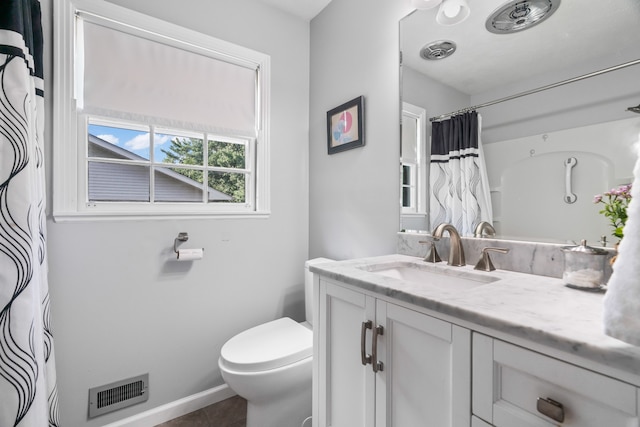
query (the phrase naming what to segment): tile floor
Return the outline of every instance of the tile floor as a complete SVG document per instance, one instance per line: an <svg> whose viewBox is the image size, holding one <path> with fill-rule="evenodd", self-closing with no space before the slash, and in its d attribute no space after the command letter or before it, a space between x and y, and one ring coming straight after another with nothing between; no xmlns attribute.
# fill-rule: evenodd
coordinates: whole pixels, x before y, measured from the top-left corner
<svg viewBox="0 0 640 427"><path fill-rule="evenodd" d="M246 427L246 401L237 395L233 397L172 420L161 424L155 427Z"/></svg>

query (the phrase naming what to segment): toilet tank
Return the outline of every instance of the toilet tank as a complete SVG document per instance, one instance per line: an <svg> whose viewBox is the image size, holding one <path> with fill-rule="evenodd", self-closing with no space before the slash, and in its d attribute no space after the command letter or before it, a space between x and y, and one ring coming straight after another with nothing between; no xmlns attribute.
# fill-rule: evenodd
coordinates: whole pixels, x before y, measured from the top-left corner
<svg viewBox="0 0 640 427"><path fill-rule="evenodd" d="M315 258L305 262L305 284L304 282L305 290L305 314L306 320L309 324L313 323L313 275L309 270L309 265L316 265L329 262L335 261L330 259L324 258Z"/></svg>

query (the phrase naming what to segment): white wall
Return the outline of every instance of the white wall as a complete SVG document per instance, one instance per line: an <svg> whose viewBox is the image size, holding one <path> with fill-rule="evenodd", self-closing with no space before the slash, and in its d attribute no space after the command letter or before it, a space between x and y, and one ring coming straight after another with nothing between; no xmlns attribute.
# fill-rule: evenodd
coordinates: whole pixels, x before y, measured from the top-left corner
<svg viewBox="0 0 640 427"><path fill-rule="evenodd" d="M271 55L272 74L271 173L272 214L268 220L197 220L116 221L59 223L48 220L49 275L62 425L75 427L103 425L216 386L223 383L217 364L220 348L229 337L253 325L285 315L303 320L303 265L308 253L308 160L309 74L309 23L266 6L259 1L209 0L111 0L116 3ZM87 421L88 388L147 372L151 374L149 402ZM184 247L205 247L205 259L191 264L172 261L173 240L180 231L189 232L190 238ZM46 75L52 76L52 0L43 0L46 41ZM51 125L47 122L47 157L51 159ZM51 79L47 79L48 114L51 118Z"/></svg>
<svg viewBox="0 0 640 427"><path fill-rule="evenodd" d="M603 234L612 242L616 241L611 235L612 230L608 220L598 213L604 205L593 203L593 197L619 185L631 183L633 176L633 169L637 155L634 147L640 139L640 117L625 119L493 143L485 145L489 184L492 191L494 223L497 233L503 237L565 243L587 239L590 245L598 245ZM571 190L577 197L574 203L564 203L566 170L563 162L572 156L578 161L571 171Z"/></svg>
<svg viewBox="0 0 640 427"><path fill-rule="evenodd" d="M636 65L485 108L480 111L483 117L482 140L484 144L494 207L494 219L498 234L510 238L557 242L588 240L595 246L603 234L612 240L610 227L604 217L598 213L602 207L592 203L593 196L620 184L629 182L636 156L631 147L638 139L637 114L626 111L627 107L638 104L640 89L637 84L640 73L640 66ZM608 57L598 57L589 62L557 72L531 77L471 98L474 105L597 71L638 58L640 50L639 46L635 52L615 51ZM564 159L575 156L579 163L573 170L574 192L579 197L575 204L564 203Z"/></svg>
<svg viewBox="0 0 640 427"><path fill-rule="evenodd" d="M636 115L626 111L627 107L638 104L640 89L637 83L640 76L640 64L629 67L523 97L484 108L480 111L483 117L483 143L487 144L539 134L628 118ZM564 81L636 59L640 57L640 44L634 52L623 51L614 53L609 57L597 57L591 61L556 72L521 79L515 84L507 85L491 91L471 97L471 104L476 105L558 82Z"/></svg>
<svg viewBox="0 0 640 427"><path fill-rule="evenodd" d="M399 228L399 179L400 115L399 92L399 19L410 11L409 1L367 0L333 0L311 23L310 160L310 255L343 259L392 253L396 252L396 233ZM366 146L332 155L327 154L326 111L360 95L364 95Z"/></svg>
<svg viewBox="0 0 640 427"><path fill-rule="evenodd" d="M455 89L438 82L427 76L407 66L402 66L402 93L403 101L425 108L428 118L451 111L455 111L469 106L471 102L470 96ZM430 125L428 132L430 135Z"/></svg>

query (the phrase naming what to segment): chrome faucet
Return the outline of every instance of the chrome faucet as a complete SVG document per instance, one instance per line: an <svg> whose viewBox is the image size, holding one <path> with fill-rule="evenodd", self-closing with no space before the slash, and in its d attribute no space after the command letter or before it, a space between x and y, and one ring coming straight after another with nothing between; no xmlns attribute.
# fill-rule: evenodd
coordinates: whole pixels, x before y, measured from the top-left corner
<svg viewBox="0 0 640 427"><path fill-rule="evenodd" d="M495 236L496 232L495 228L488 222L486 221L481 221L476 227L474 233L474 237L479 238L485 237L484 236L484 235L491 236Z"/></svg>
<svg viewBox="0 0 640 427"><path fill-rule="evenodd" d="M432 234L433 238L441 238L444 231L448 231L450 239L450 250L448 260L448 265L457 266L464 266L466 263L461 239L459 233L453 225L446 223L442 223L435 228Z"/></svg>

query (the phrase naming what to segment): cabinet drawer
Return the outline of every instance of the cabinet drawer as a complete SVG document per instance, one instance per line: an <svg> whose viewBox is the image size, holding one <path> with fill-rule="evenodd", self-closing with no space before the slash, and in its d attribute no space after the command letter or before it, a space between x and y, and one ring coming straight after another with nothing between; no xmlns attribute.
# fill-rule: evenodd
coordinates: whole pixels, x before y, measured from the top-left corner
<svg viewBox="0 0 640 427"><path fill-rule="evenodd" d="M478 334L473 335L473 413L496 427L550 426L603 427L625 427L638 426L638 392L636 387L614 379L532 351Z"/></svg>

